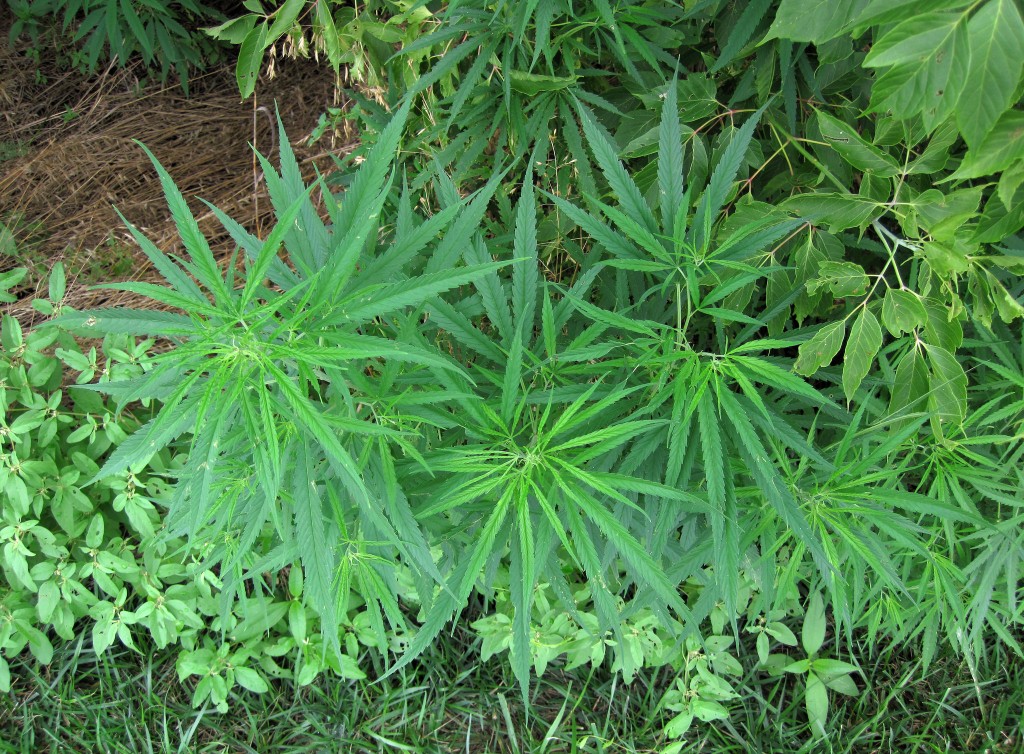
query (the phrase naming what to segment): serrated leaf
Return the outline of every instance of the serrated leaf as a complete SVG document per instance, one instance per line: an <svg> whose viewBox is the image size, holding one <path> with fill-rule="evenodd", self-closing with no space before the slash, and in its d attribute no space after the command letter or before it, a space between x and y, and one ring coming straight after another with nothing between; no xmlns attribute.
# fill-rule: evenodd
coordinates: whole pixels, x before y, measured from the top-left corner
<svg viewBox="0 0 1024 754"><path fill-rule="evenodd" d="M823 192L797 195L782 202L781 208L815 224L827 226L834 231L863 226L883 213L884 207L872 200L850 194L844 194Z"/></svg>
<svg viewBox="0 0 1024 754"><path fill-rule="evenodd" d="M820 110L817 113L817 123L824 138L829 144L845 161L858 170L872 172L879 176L888 177L898 174L901 169L899 163L891 156L862 138L850 125Z"/></svg>
<svg viewBox="0 0 1024 754"><path fill-rule="evenodd" d="M833 0L782 0L773 23L768 33L767 39L778 38L801 42L822 43L837 36L864 6L866 0L844 0L840 2Z"/></svg>
<svg viewBox="0 0 1024 754"><path fill-rule="evenodd" d="M733 61L750 40L772 3L771 0L751 0L744 8L739 18L731 30L718 58L708 72L714 74Z"/></svg>
<svg viewBox="0 0 1024 754"><path fill-rule="evenodd" d="M323 505L318 488L318 482L313 469L314 448L307 435L303 440L302 448L295 462L292 492L296 535L298 539L308 601L321 617L325 627L336 627L335 609L336 597L334 587L334 574L337 558L335 549L328 540L328 531L323 513ZM325 630L325 637L333 638L332 645L337 643L337 633L333 630ZM331 647L340 652L340 647Z"/></svg>
<svg viewBox="0 0 1024 754"><path fill-rule="evenodd" d="M150 160L157 172L163 192L181 241L188 253L198 279L210 291L221 306L228 306L232 296L226 285L219 267L207 240L200 230L197 222L180 191L169 174L149 149L142 142L135 141Z"/></svg>
<svg viewBox="0 0 1024 754"><path fill-rule="evenodd" d="M865 306L852 325L846 346L842 379L844 392L848 401L852 401L853 397L863 380L869 372L882 343L882 332L876 316Z"/></svg>
<svg viewBox="0 0 1024 754"><path fill-rule="evenodd" d="M867 275L861 265L849 262L822 261L819 265L817 278L810 280L806 283L808 293L814 296L823 286L828 286L831 290L834 297L843 298L862 295L866 292L869 280Z"/></svg>
<svg viewBox="0 0 1024 754"><path fill-rule="evenodd" d="M956 121L969 147L978 147L1010 105L1024 66L1024 21L1017 3L1012 0L988 0L966 24L970 49L969 85L964 89L956 110Z"/></svg>
<svg viewBox="0 0 1024 754"><path fill-rule="evenodd" d="M933 418L941 424L959 425L967 414L967 378L962 366L953 354L938 346L926 345L930 377L929 384L928 405Z"/></svg>
<svg viewBox="0 0 1024 754"><path fill-rule="evenodd" d="M588 144L611 187L617 196L623 212L634 221L653 233L658 229L651 211L632 178L619 160L617 148L605 135L592 114L587 108L581 105L579 109L581 122Z"/></svg>
<svg viewBox="0 0 1024 754"><path fill-rule="evenodd" d="M709 246L712 227L727 198L748 150L754 131L767 105L763 105L749 117L742 127L736 130L718 162L706 188L702 195L693 223L693 235L700 251L706 251Z"/></svg>
<svg viewBox="0 0 1024 754"><path fill-rule="evenodd" d="M679 120L677 79L675 75L667 88L663 104L659 128L658 157L658 182L661 204L662 227L667 231L672 231L675 218L683 198L684 180L683 176L684 166L683 145Z"/></svg>
<svg viewBox="0 0 1024 754"><path fill-rule="evenodd" d="M844 319L826 325L819 329L811 339L800 345L799 350L799 355L794 365L794 370L805 376L811 376L822 367L828 365L839 351L842 346L845 334L846 323Z"/></svg>
<svg viewBox="0 0 1024 754"><path fill-rule="evenodd" d="M983 177L1006 169L1024 157L1024 112L1009 110L1002 115L980 145L969 149L958 169L950 176L950 180L963 180Z"/></svg>
<svg viewBox="0 0 1024 754"><path fill-rule="evenodd" d="M886 291L883 302L882 311L882 322L890 333L895 337L899 337L906 333L912 333L916 328L924 327L928 320L928 314L920 297L914 291L891 288Z"/></svg>

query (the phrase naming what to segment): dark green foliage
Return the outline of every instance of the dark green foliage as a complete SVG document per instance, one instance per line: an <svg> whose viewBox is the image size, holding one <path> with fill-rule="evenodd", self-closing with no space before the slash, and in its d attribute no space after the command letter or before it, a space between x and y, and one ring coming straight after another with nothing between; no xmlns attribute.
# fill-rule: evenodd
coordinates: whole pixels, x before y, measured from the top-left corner
<svg viewBox="0 0 1024 754"><path fill-rule="evenodd" d="M9 35L12 41L21 35L27 35L35 46L48 41L59 48L69 46L72 66L94 74L110 61L123 66L137 56L165 82L173 71L186 92L190 69L202 69L219 58L219 48L199 31L200 26L218 20L222 16L213 6L194 0L179 0L170 3L154 0L9 0L15 19Z"/></svg>
<svg viewBox="0 0 1024 754"><path fill-rule="evenodd" d="M429 51L435 66L412 82L394 82L385 106L364 97L357 112L368 132L336 195L321 181L305 185L283 132L279 169L262 159L279 224L262 240L219 212L244 262L221 271L170 177L156 164L189 257L172 259L134 233L169 285L119 284L182 313L67 312L56 323L84 334L118 332L169 338L175 345L142 376L102 387L123 403L152 397L161 410L107 460L98 481L180 441L189 445L165 521L217 567L229 604L267 572L302 570L302 598L321 618L323 655L340 656L333 626L357 608L382 650L391 639L400 674L473 602L486 657L506 649L523 697L550 662L610 664L630 680L640 667L670 665L678 677L659 708L671 711L670 738L725 715L748 674L795 680L811 735L827 736L836 695L856 696L873 648L901 646L926 670L940 657L962 656L973 670L1024 652L1019 645L1024 347L1021 265L1024 260L1020 65L995 65L1024 43L1019 7L1014 2L935 3L540 3L450 3L431 17L437 28L406 44L397 59ZM284 16L303 4L289 1L265 17L269 34Z"/></svg>

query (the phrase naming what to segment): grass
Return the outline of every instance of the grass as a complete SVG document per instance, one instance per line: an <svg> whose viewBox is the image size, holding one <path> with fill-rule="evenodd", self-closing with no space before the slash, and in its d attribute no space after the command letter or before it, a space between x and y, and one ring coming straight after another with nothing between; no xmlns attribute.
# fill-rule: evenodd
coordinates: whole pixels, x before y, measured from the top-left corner
<svg viewBox="0 0 1024 754"><path fill-rule="evenodd" d="M140 655L121 648L98 657L81 641L58 648L54 661L42 674L31 665L12 663L16 688L0 701L0 753L82 752L168 754L388 752L495 754L643 754L662 750L659 732L666 719L656 708L662 692L673 679L666 670L644 675L627 687L602 668L589 673L550 671L534 684L529 710L523 709L507 664L498 659L482 664L474 638L459 629L444 636L416 663L395 676L371 682L322 678L303 689L280 683L265 695L236 695L229 715L190 707L190 690L178 684L172 658L146 649ZM923 674L919 662L890 650L881 652L869 668L865 693L831 710L828 737L820 742L809 736L798 686L789 678L760 680L752 675L736 686L741 693L728 721L695 726L683 751L774 754L939 754L1018 754L1023 750L1024 662L1006 655L976 683L962 660L942 656Z"/></svg>

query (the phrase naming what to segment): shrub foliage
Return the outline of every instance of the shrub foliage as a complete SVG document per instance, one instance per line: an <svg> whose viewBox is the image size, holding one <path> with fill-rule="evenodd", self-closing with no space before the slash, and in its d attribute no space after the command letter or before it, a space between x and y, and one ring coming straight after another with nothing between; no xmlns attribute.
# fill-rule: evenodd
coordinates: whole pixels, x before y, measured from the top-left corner
<svg viewBox="0 0 1024 754"><path fill-rule="evenodd" d="M391 672L414 660L472 599L486 606L475 624L487 655L505 650L522 689L550 663L612 662L628 679L643 665L672 664L681 675L665 706L676 713L667 733L727 715L735 637L754 636L759 671L801 675L811 731L823 733L830 692L857 694L856 665L821 655L868 643L906 643L928 664L940 650L984 664L994 640L1020 655L1021 474L1024 359L1021 294L1024 158L1020 108L1024 26L1015 0L806 3L458 2L432 13L374 5L340 32L333 3L287 1L222 26L241 43L239 86L251 93L264 49L283 36L312 33L339 66L346 60L331 46L365 21L415 34L376 73L390 76L384 102L358 97L365 142L337 179L304 182L282 128L279 167L261 157L278 223L263 240L219 212L240 251L238 263L221 270L172 179L153 158L188 256L171 258L131 228L167 285L115 284L153 298L168 311L65 311L53 324L81 335L162 337L175 345L135 374L94 386L123 406L150 399L158 409L89 476L101 487L173 447L188 449L166 500L165 537L184 537L221 582L226 616L265 574L289 569L322 627L320 653L344 668L344 634L334 630L355 611L364 616L368 645L401 650ZM32 553L5 565L10 581L34 592ZM791 627L803 615L800 642Z"/></svg>

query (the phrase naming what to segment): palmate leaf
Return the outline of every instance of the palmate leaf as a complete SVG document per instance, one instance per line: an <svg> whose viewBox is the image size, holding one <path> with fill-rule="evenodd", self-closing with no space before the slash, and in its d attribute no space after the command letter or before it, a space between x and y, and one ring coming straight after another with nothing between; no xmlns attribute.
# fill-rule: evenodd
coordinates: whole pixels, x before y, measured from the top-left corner
<svg viewBox="0 0 1024 754"><path fill-rule="evenodd" d="M337 312L322 320L322 327L344 323L359 324L413 305L419 305L439 294L477 280L509 264L509 262L490 262L422 275L388 285L376 285L370 288L357 290L336 304Z"/></svg>
<svg viewBox="0 0 1024 754"><path fill-rule="evenodd" d="M172 441L193 427L197 417L198 396L192 396L185 400L172 404L172 410L161 411L158 415L137 430L119 445L115 451L109 456L103 466L90 482L94 482L119 473L147 459L165 447Z"/></svg>
<svg viewBox="0 0 1024 754"><path fill-rule="evenodd" d="M115 212L129 230L135 240L154 266L178 294L204 306L209 306L210 302L193 280L136 227L132 224L115 207Z"/></svg>
<svg viewBox="0 0 1024 754"><path fill-rule="evenodd" d="M520 687L524 706L528 704L530 673L532 658L531 644L533 595L536 578L536 560L533 527L525 494L515 504L517 521L513 529L509 560L510 596L514 608L512 644L510 654L512 668Z"/></svg>
<svg viewBox="0 0 1024 754"><path fill-rule="evenodd" d="M646 550L642 545L602 503L584 490L568 483L560 477L557 477L560 489L569 502L576 504L589 521L593 522L607 539L609 543L630 567L633 575L640 584L650 587L660 600L685 616L691 615L689 609L680 597L676 587L669 578L662 567ZM563 464L563 468L570 473L574 471L573 467Z"/></svg>
<svg viewBox="0 0 1024 754"><path fill-rule="evenodd" d="M372 259L366 260L357 277L359 286L367 286L390 281L405 272L410 262L441 232L463 211L464 204L459 201L441 210L416 227L409 229L403 229L400 223L392 246Z"/></svg>
<svg viewBox="0 0 1024 754"><path fill-rule="evenodd" d="M340 654L335 606L338 597L334 587L337 558L336 548L328 540L329 527L325 525L322 500L318 488L318 480L313 467L315 448L307 435L302 441L301 450L294 465L291 488L292 504L298 548L305 578L308 601L320 615L324 627L323 634L330 649Z"/></svg>
<svg viewBox="0 0 1024 754"><path fill-rule="evenodd" d="M514 263L512 274L512 315L516 331L521 343L532 342L535 322L537 297L540 290L539 282L536 209L533 182L532 165L527 170L517 207L513 246L513 252L518 261Z"/></svg>
<svg viewBox="0 0 1024 754"><path fill-rule="evenodd" d="M728 421L724 426L743 456L746 466L766 499L794 535L810 551L827 583L832 581L832 565L828 562L821 544L812 530L792 493L780 477L745 412L729 390L721 390L718 395L723 414Z"/></svg>
<svg viewBox="0 0 1024 754"><path fill-rule="evenodd" d="M497 337L502 343L510 344L513 338L513 324L506 293L497 272L497 266L475 276L473 282L479 294L489 324L495 329ZM477 235L466 248L463 256L467 264L478 268L491 260L491 256L481 236Z"/></svg>
<svg viewBox="0 0 1024 754"><path fill-rule="evenodd" d="M741 166L752 138L754 130L768 104L757 110L737 131L722 155L701 198L693 223L693 238L700 251L704 252L709 249L712 228L732 188L732 184Z"/></svg>
<svg viewBox="0 0 1024 754"><path fill-rule="evenodd" d="M721 46L721 53L709 71L710 74L714 74L732 62L751 38L772 4L771 0L753 0L744 6L739 18L731 30L729 36L724 45Z"/></svg>
<svg viewBox="0 0 1024 754"><path fill-rule="evenodd" d="M678 74L674 74L665 95L659 128L658 157L658 182L661 204L662 226L663 232L669 235L674 231L675 219L683 201L684 183L684 156L678 109Z"/></svg>
<svg viewBox="0 0 1024 754"><path fill-rule="evenodd" d="M140 142L135 142L142 148L153 164L158 174L164 194L180 237L194 265L200 282L214 294L214 298L220 306L229 308L232 296L226 285L219 267L209 246L183 196L168 173L148 148Z"/></svg>
<svg viewBox="0 0 1024 754"><path fill-rule="evenodd" d="M396 664L391 667L386 675L392 675L409 664L427 648L453 616L467 600L487 558L492 555L498 533L508 518L510 500L504 496L497 504L476 536L475 543L469 555L461 559L448 580L449 587L439 594L408 648Z"/></svg>
<svg viewBox="0 0 1024 754"><path fill-rule="evenodd" d="M97 335L114 333L145 337L155 336L168 337L182 336L194 333L196 328L194 321L183 315L157 310L138 310L119 307L113 307L105 309L69 312L51 320L49 324L85 334Z"/></svg>
<svg viewBox="0 0 1024 754"><path fill-rule="evenodd" d="M578 107L581 122L588 144L611 187L617 196L625 214L652 233L657 231L658 226L651 211L639 190L619 160L617 148L611 143L599 127L592 113L581 103Z"/></svg>

